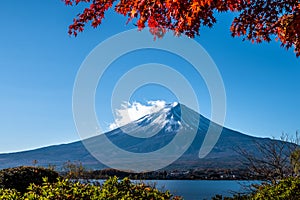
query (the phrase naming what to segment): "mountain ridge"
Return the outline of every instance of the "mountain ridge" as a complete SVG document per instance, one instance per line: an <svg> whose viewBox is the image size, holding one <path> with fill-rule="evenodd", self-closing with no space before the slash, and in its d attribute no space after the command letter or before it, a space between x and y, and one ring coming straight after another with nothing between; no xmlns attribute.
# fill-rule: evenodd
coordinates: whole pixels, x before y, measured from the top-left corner
<svg viewBox="0 0 300 200"><path fill-rule="evenodd" d="M220 137L213 149L205 158L199 160L199 151L207 132L209 125L220 126L184 105L178 103L177 105L167 106L156 112L142 117L124 126L115 129L100 135L89 138L83 141L79 141L43 147L36 149L19 152L0 154L0 169L22 165L33 165L33 160L37 160L39 165L43 166L54 165L60 170L66 161L75 162L79 161L86 167L92 169L102 169L108 167L95 159L85 147L85 142L88 141L95 147L101 146L101 142L105 136L115 145L124 150L135 153L148 153L154 151L163 147L171 142L179 131L185 134L189 134L193 131L196 131L195 138L182 156L170 165L165 168L170 169L182 169L205 168L218 168L223 167L232 168L240 165L239 161L240 155L233 149L240 146L255 152L255 144L270 141L270 138L262 138L251 136L223 127ZM182 119L181 112L183 109L186 113L187 119ZM141 138L142 132L146 134Z"/></svg>

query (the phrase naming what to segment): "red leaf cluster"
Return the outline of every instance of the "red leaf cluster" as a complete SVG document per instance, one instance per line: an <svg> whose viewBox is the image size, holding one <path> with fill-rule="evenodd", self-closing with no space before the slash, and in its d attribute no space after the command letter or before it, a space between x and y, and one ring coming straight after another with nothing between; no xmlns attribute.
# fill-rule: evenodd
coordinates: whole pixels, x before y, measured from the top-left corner
<svg viewBox="0 0 300 200"><path fill-rule="evenodd" d="M235 12L237 15L233 21L230 29L233 36L242 36L244 40L248 40L259 43L263 41L269 42L275 36L277 40L280 40L282 46L287 48L294 47L297 58L300 54L300 44L299 40L300 30L300 0L146 0L75 0L63 0L66 5L76 5L82 1L88 4L84 11L75 18L72 25L69 28L69 34L77 35L77 32L83 31L86 24L90 22L92 26L96 28L101 23L106 11L114 6L114 10L118 13L128 17L128 22L134 19L138 20L136 24L140 30L147 26L150 28L151 33L161 38L167 30L171 30L177 35L184 34L190 37L200 34L200 27L205 26L212 27L216 20L213 13L220 12Z"/></svg>

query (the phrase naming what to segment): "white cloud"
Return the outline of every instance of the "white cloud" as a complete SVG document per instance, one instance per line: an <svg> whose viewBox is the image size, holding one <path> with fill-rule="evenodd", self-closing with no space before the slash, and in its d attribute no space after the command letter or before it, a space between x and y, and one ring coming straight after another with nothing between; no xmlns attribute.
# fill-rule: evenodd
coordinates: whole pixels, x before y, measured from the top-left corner
<svg viewBox="0 0 300 200"><path fill-rule="evenodd" d="M133 102L132 104L128 102L122 104L120 109L116 109L115 114L115 118L116 116L115 122L109 125L109 129L112 130L118 127L120 127L127 124L131 122L139 119L142 117L147 115L158 111L165 107L167 103L165 101L161 100L157 100L155 101L149 101L144 105L138 102Z"/></svg>

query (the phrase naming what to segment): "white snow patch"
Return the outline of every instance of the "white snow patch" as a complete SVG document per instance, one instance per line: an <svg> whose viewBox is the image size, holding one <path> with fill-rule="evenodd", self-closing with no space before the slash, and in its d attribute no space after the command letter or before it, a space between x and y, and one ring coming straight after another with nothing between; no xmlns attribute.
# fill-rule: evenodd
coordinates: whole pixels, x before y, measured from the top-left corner
<svg viewBox="0 0 300 200"><path fill-rule="evenodd" d="M163 109L166 113L168 111L172 108L167 108L167 104L165 101L161 100L156 100L158 101L148 101L145 105L138 102L133 102L132 104L128 102L124 102L121 106L121 108L115 110L115 122L114 122L109 125L109 129L112 130L127 124L131 122L139 119L145 116L159 111ZM153 123L160 124L161 124L161 122L165 120L165 116L161 116L156 119L155 119ZM172 107L176 106L179 103L176 102L172 103Z"/></svg>

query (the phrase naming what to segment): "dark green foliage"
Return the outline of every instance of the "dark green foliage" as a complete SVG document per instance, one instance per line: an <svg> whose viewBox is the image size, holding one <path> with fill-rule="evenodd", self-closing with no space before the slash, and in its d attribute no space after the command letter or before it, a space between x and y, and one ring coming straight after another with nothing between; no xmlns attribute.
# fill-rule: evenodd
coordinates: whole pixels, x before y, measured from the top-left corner
<svg viewBox="0 0 300 200"><path fill-rule="evenodd" d="M44 178L44 181L42 185L38 185L32 184L28 187L28 192L23 195L21 199L36 200L40 200L44 199L51 200L75 200L79 199L86 200L97 200L100 195L100 187L89 184L83 184L79 182L74 182L70 181L67 179L58 179L58 181L54 183L50 183L47 179L48 178Z"/></svg>
<svg viewBox="0 0 300 200"><path fill-rule="evenodd" d="M53 182L56 181L59 176L57 172L53 171L52 170L39 167L27 167L21 166L23 167L10 168L1 170L0 173L0 188L9 189L15 189L20 192L22 193L26 192L27 187L32 183L38 184L42 184L43 180L42 179L43 177L47 177L49 182Z"/></svg>
<svg viewBox="0 0 300 200"><path fill-rule="evenodd" d="M300 178L290 177L289 177L282 180L275 184L266 184L260 187L256 193L254 194L252 199L257 200L271 200L275 199L290 200L299 200L300 198Z"/></svg>
<svg viewBox="0 0 300 200"><path fill-rule="evenodd" d="M174 197L167 191L163 192L156 189L155 187L149 186L143 183L135 184L131 182L128 178L118 181L117 177L111 177L100 186L94 185L92 184L70 181L67 179L58 178L56 182L49 182L48 178L43 178L43 183L38 185L36 184L32 184L27 188L27 192L22 194L14 189L0 189L0 200L131 200L135 199L142 200L180 200L180 197Z"/></svg>
<svg viewBox="0 0 300 200"><path fill-rule="evenodd" d="M0 200L20 200L21 198L21 194L14 189L6 189L0 188Z"/></svg>
<svg viewBox="0 0 300 200"><path fill-rule="evenodd" d="M290 157L290 161L293 168L294 173L297 175L299 175L300 173L300 149L299 146L296 150L291 153Z"/></svg>
<svg viewBox="0 0 300 200"><path fill-rule="evenodd" d="M221 195L217 195L211 199L214 200L299 200L300 198L300 178L296 177L288 177L281 180L276 183L271 183L269 184L265 183L258 187L256 191L248 195L242 195L244 196L236 195L233 197L222 197Z"/></svg>
<svg viewBox="0 0 300 200"><path fill-rule="evenodd" d="M115 177L108 179L103 185L101 189L101 200L116 200L120 199L127 200L137 199L150 200L156 200L177 199L181 199L180 197L176 197L172 198L172 195L168 192L170 191L162 192L160 191L154 187L152 187L143 183L135 184L134 184L127 178L125 178L121 181L117 181L119 180Z"/></svg>

